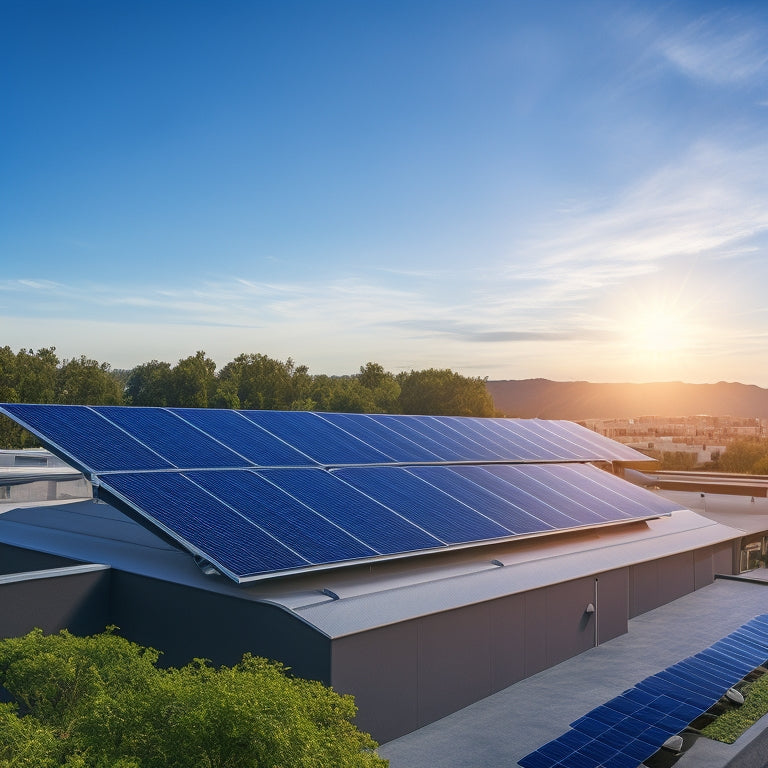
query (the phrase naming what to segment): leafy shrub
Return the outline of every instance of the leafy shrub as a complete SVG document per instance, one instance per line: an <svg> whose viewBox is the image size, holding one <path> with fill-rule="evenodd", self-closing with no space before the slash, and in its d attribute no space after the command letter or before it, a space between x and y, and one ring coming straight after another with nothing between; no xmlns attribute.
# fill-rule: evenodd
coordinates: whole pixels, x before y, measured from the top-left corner
<svg viewBox="0 0 768 768"><path fill-rule="evenodd" d="M159 652L130 642L109 631L90 637L77 637L65 631L50 636L36 630L23 637L0 640L0 684L10 693L13 703L0 706L0 768L188 768L192 765L211 768L373 768L388 765L375 754L375 742L351 723L356 710L351 696L341 696L320 683L290 677L281 665L246 654L237 666L216 668L199 659L181 668L162 669L157 666Z"/></svg>

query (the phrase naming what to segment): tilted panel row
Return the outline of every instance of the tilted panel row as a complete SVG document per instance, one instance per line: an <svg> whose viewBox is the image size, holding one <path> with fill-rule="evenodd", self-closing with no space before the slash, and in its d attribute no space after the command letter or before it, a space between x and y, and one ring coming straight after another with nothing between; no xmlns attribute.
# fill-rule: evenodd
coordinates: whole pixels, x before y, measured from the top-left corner
<svg viewBox="0 0 768 768"><path fill-rule="evenodd" d="M624 508L625 498L617 493L606 493L610 501L589 495L602 471L589 467L523 465L493 465L344 467L329 471L321 468L247 469L222 469L102 474L102 487L167 533L192 551L206 557L235 579L249 579L307 567L321 567L551 532L640 519L668 513L668 502L631 485L632 493L646 498L641 510ZM231 557L222 541L237 542L236 552L254 551L253 561L244 561L239 553ZM601 503L591 510L587 496ZM153 483L159 492L153 497Z"/></svg>
<svg viewBox="0 0 768 768"><path fill-rule="evenodd" d="M732 633L703 651L649 677L573 722L569 731L522 758L518 763L525 768L634 768L657 752L668 738L685 730L689 723L711 707L733 686L768 659L768 614L754 618Z"/></svg>
<svg viewBox="0 0 768 768"><path fill-rule="evenodd" d="M512 462L522 463L644 459L632 449L601 437L578 425L537 420L484 419L468 417L404 416L385 414L323 414L307 412L98 406L73 406L4 404L1 409L37 435L50 448L71 463L92 473L166 468L191 469L221 467L345 466L386 464Z"/></svg>

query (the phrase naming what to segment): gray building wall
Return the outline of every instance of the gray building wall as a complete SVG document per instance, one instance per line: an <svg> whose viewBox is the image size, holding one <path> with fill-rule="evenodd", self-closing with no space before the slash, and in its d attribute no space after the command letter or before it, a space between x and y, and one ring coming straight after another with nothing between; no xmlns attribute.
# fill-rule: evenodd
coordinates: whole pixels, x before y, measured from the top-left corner
<svg viewBox="0 0 768 768"><path fill-rule="evenodd" d="M82 561L77 561L70 558L45 553L0 543L0 574L10 574L64 567L77 564Z"/></svg>
<svg viewBox="0 0 768 768"><path fill-rule="evenodd" d="M331 682L336 690L354 694L359 709L358 725L380 741L387 741L423 726L514 683L626 632L630 618L711 583L715 573L732 573L732 544L726 543L545 587L334 639L331 648ZM595 613L585 612L590 602L595 606Z"/></svg>
<svg viewBox="0 0 768 768"><path fill-rule="evenodd" d="M49 634L65 628L78 635L86 635L102 631L108 623L110 571L105 568L97 571L52 576L40 575L18 578L0 577L0 637L13 637L23 635L35 628L40 628Z"/></svg>
<svg viewBox="0 0 768 768"><path fill-rule="evenodd" d="M163 651L161 663L169 665L182 665L196 657L208 658L215 664L235 664L247 652L283 662L297 675L330 683L330 640L315 629L279 606L213 592L114 570L112 574L110 622L120 627L120 634L134 641Z"/></svg>

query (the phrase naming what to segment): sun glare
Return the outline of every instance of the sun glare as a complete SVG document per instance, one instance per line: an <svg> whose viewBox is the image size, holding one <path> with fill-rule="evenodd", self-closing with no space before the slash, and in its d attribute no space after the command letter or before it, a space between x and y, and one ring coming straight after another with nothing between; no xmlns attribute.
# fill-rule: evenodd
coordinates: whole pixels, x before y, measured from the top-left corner
<svg viewBox="0 0 768 768"><path fill-rule="evenodd" d="M624 335L628 356L637 365L647 365L648 367L669 366L682 362L682 358L695 347L700 336L696 321L693 317L691 308L683 307L678 304L656 301L636 306L629 312L624 324Z"/></svg>

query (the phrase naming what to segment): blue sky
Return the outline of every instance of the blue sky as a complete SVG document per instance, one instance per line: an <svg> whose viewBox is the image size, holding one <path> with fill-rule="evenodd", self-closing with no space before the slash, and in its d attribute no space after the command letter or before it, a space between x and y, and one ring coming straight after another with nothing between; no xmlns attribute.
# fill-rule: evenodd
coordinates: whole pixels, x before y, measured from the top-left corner
<svg viewBox="0 0 768 768"><path fill-rule="evenodd" d="M352 373L371 359L393 371L444 366L476 377L608 381L742 381L768 387L768 7L763 3L548 2L292 1L0 0L0 345L35 348L55 345L61 357L86 355L122 368L155 359L173 362L202 348L221 365L243 351L306 363L314 373Z"/></svg>

